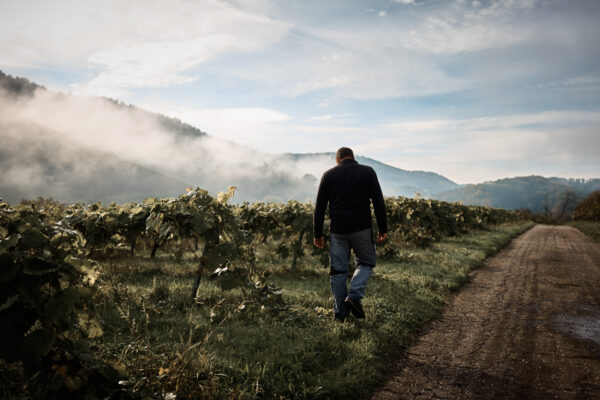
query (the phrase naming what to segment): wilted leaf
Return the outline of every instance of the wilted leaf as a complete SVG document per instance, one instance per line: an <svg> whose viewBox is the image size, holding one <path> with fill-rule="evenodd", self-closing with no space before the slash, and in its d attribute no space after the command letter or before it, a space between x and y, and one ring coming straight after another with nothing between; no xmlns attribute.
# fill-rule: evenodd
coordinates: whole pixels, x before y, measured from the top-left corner
<svg viewBox="0 0 600 400"><path fill-rule="evenodd" d="M79 313L78 316L78 324L82 329L85 333L88 338L95 338L103 336L103 330L99 321L95 319L90 317L87 313Z"/></svg>
<svg viewBox="0 0 600 400"><path fill-rule="evenodd" d="M156 232L162 223L163 219L163 214L156 212L152 212L148 217L146 220L146 231L151 232Z"/></svg>
<svg viewBox="0 0 600 400"><path fill-rule="evenodd" d="M126 365L119 361L115 361L111 363L111 365L119 374L123 376L127 376L127 369Z"/></svg>
<svg viewBox="0 0 600 400"><path fill-rule="evenodd" d="M83 274L83 283L90 286L94 285L95 282L100 274L100 271L96 262L92 260L74 257L72 256L67 256L64 261L68 264L72 266L81 273Z"/></svg>
<svg viewBox="0 0 600 400"><path fill-rule="evenodd" d="M163 222L160 226L158 230L158 237L164 240L168 240L169 239L176 233L176 229L173 225L173 224L167 222Z"/></svg>
<svg viewBox="0 0 600 400"><path fill-rule="evenodd" d="M234 186L229 186L228 191L226 192L219 192L217 197L217 201L222 204L226 204L229 200L230 198L234 197L235 190L238 188Z"/></svg>
<svg viewBox="0 0 600 400"><path fill-rule="evenodd" d="M76 392L80 389L82 385L82 381L81 378L77 377L73 377L67 376L64 380L65 385L70 392Z"/></svg>

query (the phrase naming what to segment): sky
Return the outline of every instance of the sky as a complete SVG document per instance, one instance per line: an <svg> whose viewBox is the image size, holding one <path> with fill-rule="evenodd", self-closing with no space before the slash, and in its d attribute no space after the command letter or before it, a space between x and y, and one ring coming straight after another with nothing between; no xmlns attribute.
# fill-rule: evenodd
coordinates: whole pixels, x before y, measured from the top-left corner
<svg viewBox="0 0 600 400"><path fill-rule="evenodd" d="M179 119L219 138L230 140L267 153L300 153L329 152L348 145L357 153L403 169L435 171L458 183L475 183L515 176L534 175L586 178L600 177L600 0L563 0L367 0L294 1L290 0L170 1L138 0L118 1L58 0L52 1L0 0L0 71L27 78L50 89L80 95L106 96Z"/></svg>

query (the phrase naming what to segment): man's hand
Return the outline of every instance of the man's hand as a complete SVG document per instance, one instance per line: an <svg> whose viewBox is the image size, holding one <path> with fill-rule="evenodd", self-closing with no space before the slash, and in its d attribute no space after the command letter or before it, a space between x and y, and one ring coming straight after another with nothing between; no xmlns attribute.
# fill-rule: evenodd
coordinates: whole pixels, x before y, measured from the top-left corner
<svg viewBox="0 0 600 400"><path fill-rule="evenodd" d="M387 233L383 233L379 232L378 235L377 242L375 242L379 245L384 243L387 239Z"/></svg>
<svg viewBox="0 0 600 400"><path fill-rule="evenodd" d="M322 249L324 248L324 237L319 237L321 238L314 238L314 244L317 248Z"/></svg>

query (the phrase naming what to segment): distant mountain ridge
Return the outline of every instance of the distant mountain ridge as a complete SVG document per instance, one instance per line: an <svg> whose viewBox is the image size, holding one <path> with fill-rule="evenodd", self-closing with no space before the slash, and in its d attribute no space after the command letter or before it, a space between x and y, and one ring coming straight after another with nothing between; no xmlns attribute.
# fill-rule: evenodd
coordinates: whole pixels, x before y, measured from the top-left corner
<svg viewBox="0 0 600 400"><path fill-rule="evenodd" d="M478 184L470 184L448 191L438 193L435 198L446 201L455 202L461 201L466 204L483 205L508 209L520 209L527 208L535 213L550 214L555 213L567 194L571 195L572 199L580 201L588 194L600 188L600 179L583 179L547 178L540 176L528 176L524 177L507 178ZM575 205L573 201L570 206L571 212Z"/></svg>
<svg viewBox="0 0 600 400"><path fill-rule="evenodd" d="M461 186L439 174L433 172L419 171L409 171L392 166L364 156L356 155L356 159L359 163L370 166L376 171L381 186L384 193L388 195L398 196L413 197L417 194L427 197L431 197L440 192L455 189ZM325 157L332 160L332 168L335 157L335 153L287 153L291 158L298 161L316 157Z"/></svg>

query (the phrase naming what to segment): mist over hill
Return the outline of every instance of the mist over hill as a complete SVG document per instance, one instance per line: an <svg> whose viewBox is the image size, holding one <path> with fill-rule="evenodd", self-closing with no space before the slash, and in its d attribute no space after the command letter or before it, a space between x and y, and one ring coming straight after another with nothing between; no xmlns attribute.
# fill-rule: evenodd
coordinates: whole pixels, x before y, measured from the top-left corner
<svg viewBox="0 0 600 400"><path fill-rule="evenodd" d="M67 202L118 201L140 201L148 197L172 197L184 192L186 186L201 186L214 195L232 185L238 188L233 201L265 201L284 202L290 199L303 201L314 200L321 174L335 165L335 153L291 154L267 154L248 147L215 138L197 128L177 120L110 99L69 95L50 91L24 78L15 78L0 72L0 139L4 145L0 148L0 197L12 203L41 196ZM478 184L461 186L437 173L421 171L408 171L385 164L373 159L357 155L357 162L374 167L385 195L414 197L417 193L424 197L511 209L528 208L535 212L551 212L558 207L566 192L570 190L576 198L583 198L587 193L600 188L600 180L583 180L536 177L512 178Z"/></svg>
<svg viewBox="0 0 600 400"><path fill-rule="evenodd" d="M0 196L12 201L39 196L51 196L60 201L90 201L94 199L108 201L140 200L150 196L170 196L187 186L200 186L215 194L231 185L239 187L234 201L261 201L314 200L321 173L335 165L334 153L304 154L266 154L247 147L212 137L199 129L179 121L110 99L69 95L50 91L23 78L15 78L0 72L0 132L3 140L11 143L0 155L5 177L0 182ZM427 195L458 186L438 174L401 170L364 157L357 157L359 162L373 166L378 174L385 194L413 196L416 192Z"/></svg>
<svg viewBox="0 0 600 400"><path fill-rule="evenodd" d="M114 201L121 203L148 197L148 192L160 197L174 197L185 191L185 183L140 166L121 160L115 156L88 148L72 140L38 125L21 121L11 121L4 117L0 122L0 141L4 144L0 148L0 190L0 198L14 205L25 199L34 199L38 197L52 197L66 203L102 201L106 203Z"/></svg>

